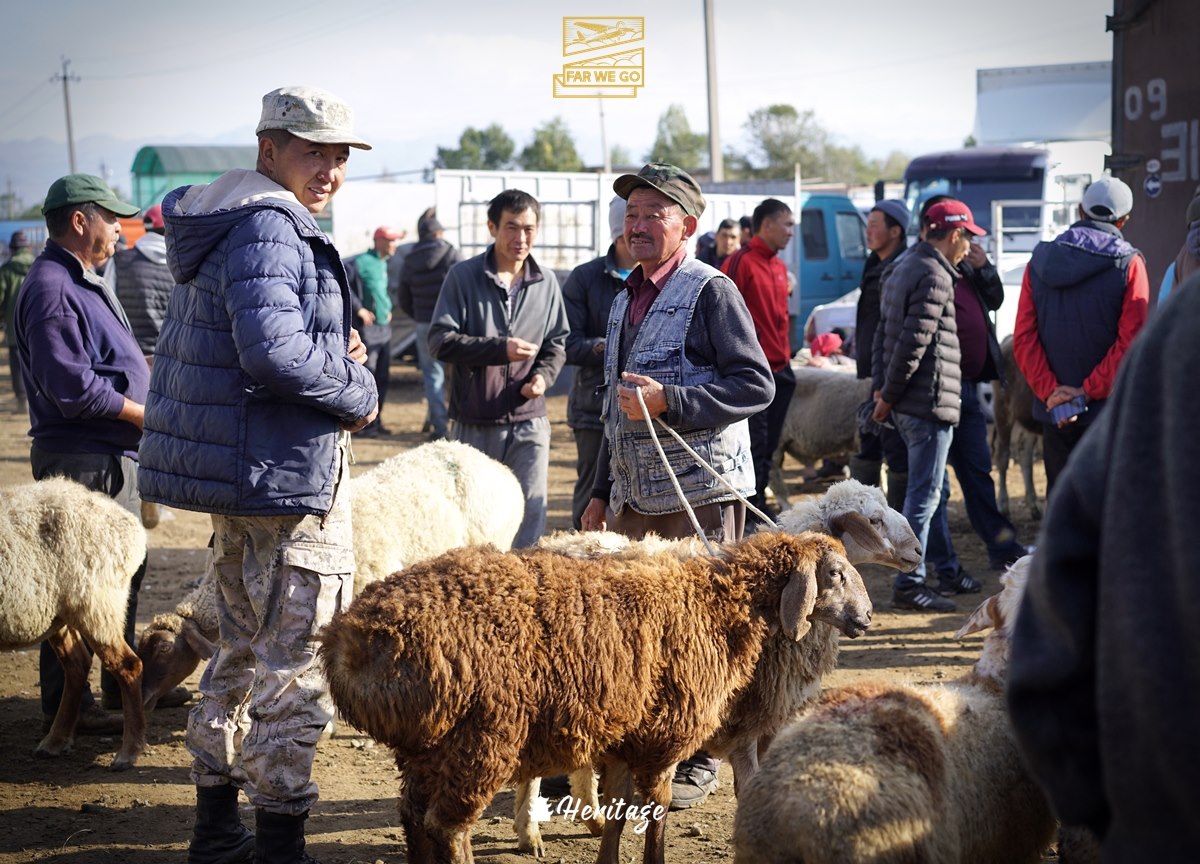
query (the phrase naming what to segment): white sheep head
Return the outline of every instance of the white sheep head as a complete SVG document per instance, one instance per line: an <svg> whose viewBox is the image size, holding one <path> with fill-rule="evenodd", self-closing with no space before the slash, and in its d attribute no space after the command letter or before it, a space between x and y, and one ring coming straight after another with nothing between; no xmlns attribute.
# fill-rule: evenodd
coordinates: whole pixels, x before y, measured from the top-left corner
<svg viewBox="0 0 1200 864"><path fill-rule="evenodd" d="M974 668L974 673L980 677L1003 683L1006 678L1009 661L1010 636L1015 625L1020 605L1024 592L1032 556L1028 554L1014 562L1000 578L1002 589L998 594L989 597L978 606L964 625L956 632L955 637L961 639L967 635L991 628L992 632L985 638L979 659Z"/></svg>
<svg viewBox="0 0 1200 864"><path fill-rule="evenodd" d="M902 514L888 506L885 495L879 488L850 479L832 485L819 499L799 503L779 516L780 529L792 533L812 530L830 533L844 542L848 559L856 565L872 563L892 567L906 572L914 569L921 561L920 545L908 522ZM853 512L864 518L876 535L872 540L861 529L863 524L858 520L844 518Z"/></svg>

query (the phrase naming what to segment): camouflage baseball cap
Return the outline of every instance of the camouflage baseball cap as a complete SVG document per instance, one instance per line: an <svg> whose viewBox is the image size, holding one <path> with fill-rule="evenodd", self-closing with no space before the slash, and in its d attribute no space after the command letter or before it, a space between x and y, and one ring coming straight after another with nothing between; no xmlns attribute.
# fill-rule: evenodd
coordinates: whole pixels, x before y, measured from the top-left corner
<svg viewBox="0 0 1200 864"><path fill-rule="evenodd" d="M655 189L680 205L686 214L697 218L703 213L706 203L699 186L691 176L681 169L671 164L662 162L647 163L637 174L626 174L619 177L614 182L613 188L617 195L626 200L635 188L646 187Z"/></svg>

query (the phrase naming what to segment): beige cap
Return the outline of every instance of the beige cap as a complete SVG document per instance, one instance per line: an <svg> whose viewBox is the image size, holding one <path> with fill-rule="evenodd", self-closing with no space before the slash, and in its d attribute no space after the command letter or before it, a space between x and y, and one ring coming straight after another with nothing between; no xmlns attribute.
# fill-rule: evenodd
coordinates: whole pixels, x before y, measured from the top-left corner
<svg viewBox="0 0 1200 864"><path fill-rule="evenodd" d="M262 113L255 134L274 129L284 130L300 138L317 143L346 145L369 151L372 147L353 133L354 115L351 108L331 93L312 87L297 86L276 89L263 96Z"/></svg>

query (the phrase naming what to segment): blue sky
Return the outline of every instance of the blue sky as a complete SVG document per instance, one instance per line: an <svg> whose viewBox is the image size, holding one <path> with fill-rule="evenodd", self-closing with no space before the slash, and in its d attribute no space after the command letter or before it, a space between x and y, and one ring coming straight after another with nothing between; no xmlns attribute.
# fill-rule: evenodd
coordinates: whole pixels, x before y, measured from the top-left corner
<svg viewBox="0 0 1200 864"><path fill-rule="evenodd" d="M495 2L306 2L262 4L227 0L104 7L89 3L50 0L5 8L6 41L0 63L0 189L9 181L26 199L36 199L67 166L62 88L49 82L66 56L81 80L71 85L72 114L81 170L98 173L103 160L112 181L127 189L132 151L147 143L251 143L262 94L281 85L307 83L336 92L356 109L360 134L377 144L377 151L352 158L351 175L418 169L429 165L437 145L454 146L463 127L500 123L522 147L535 127L557 115L571 128L585 163L601 162L599 99L553 99L551 78L560 68L563 15L644 16L646 84L635 99L604 99L607 139L640 159L653 142L657 118L671 103L683 104L694 131L707 128L703 8L700 0L612 0ZM751 110L780 101L811 110L841 144L858 144L871 156L957 147L973 127L976 68L1111 59L1111 36L1103 29L1111 0L1005 0L1002 4L825 0L759 4L714 0L721 135L725 145L744 148L743 124Z"/></svg>

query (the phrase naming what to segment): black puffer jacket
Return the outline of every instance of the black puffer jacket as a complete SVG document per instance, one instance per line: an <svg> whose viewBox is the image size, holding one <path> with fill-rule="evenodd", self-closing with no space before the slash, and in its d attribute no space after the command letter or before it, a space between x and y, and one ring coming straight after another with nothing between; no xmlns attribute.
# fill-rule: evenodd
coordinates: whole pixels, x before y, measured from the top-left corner
<svg viewBox="0 0 1200 864"><path fill-rule="evenodd" d="M114 258L117 279L116 292L129 320L132 331L142 351L148 355L153 354L175 281L167 265L165 238L159 234L151 232L140 238L134 247L117 252Z"/></svg>
<svg viewBox="0 0 1200 864"><path fill-rule="evenodd" d="M930 420L954 424L959 421L961 397L961 354L958 340L954 304L954 285L960 275L946 258L927 242L921 242L895 266L882 285L881 304L881 321L875 335L872 364L873 386L896 411Z"/></svg>
<svg viewBox="0 0 1200 864"><path fill-rule="evenodd" d="M860 286L860 294L856 310L855 338L857 369L857 377L863 379L872 377L872 358L874 335L880 321L880 288L885 270L907 249L902 243L889 257L881 259L874 251L870 254L865 264Z"/></svg>
<svg viewBox="0 0 1200 864"><path fill-rule="evenodd" d="M460 260L457 248L441 238L428 238L419 241L407 254L402 265L398 291L398 305L418 323L430 323L442 284L449 269Z"/></svg>

